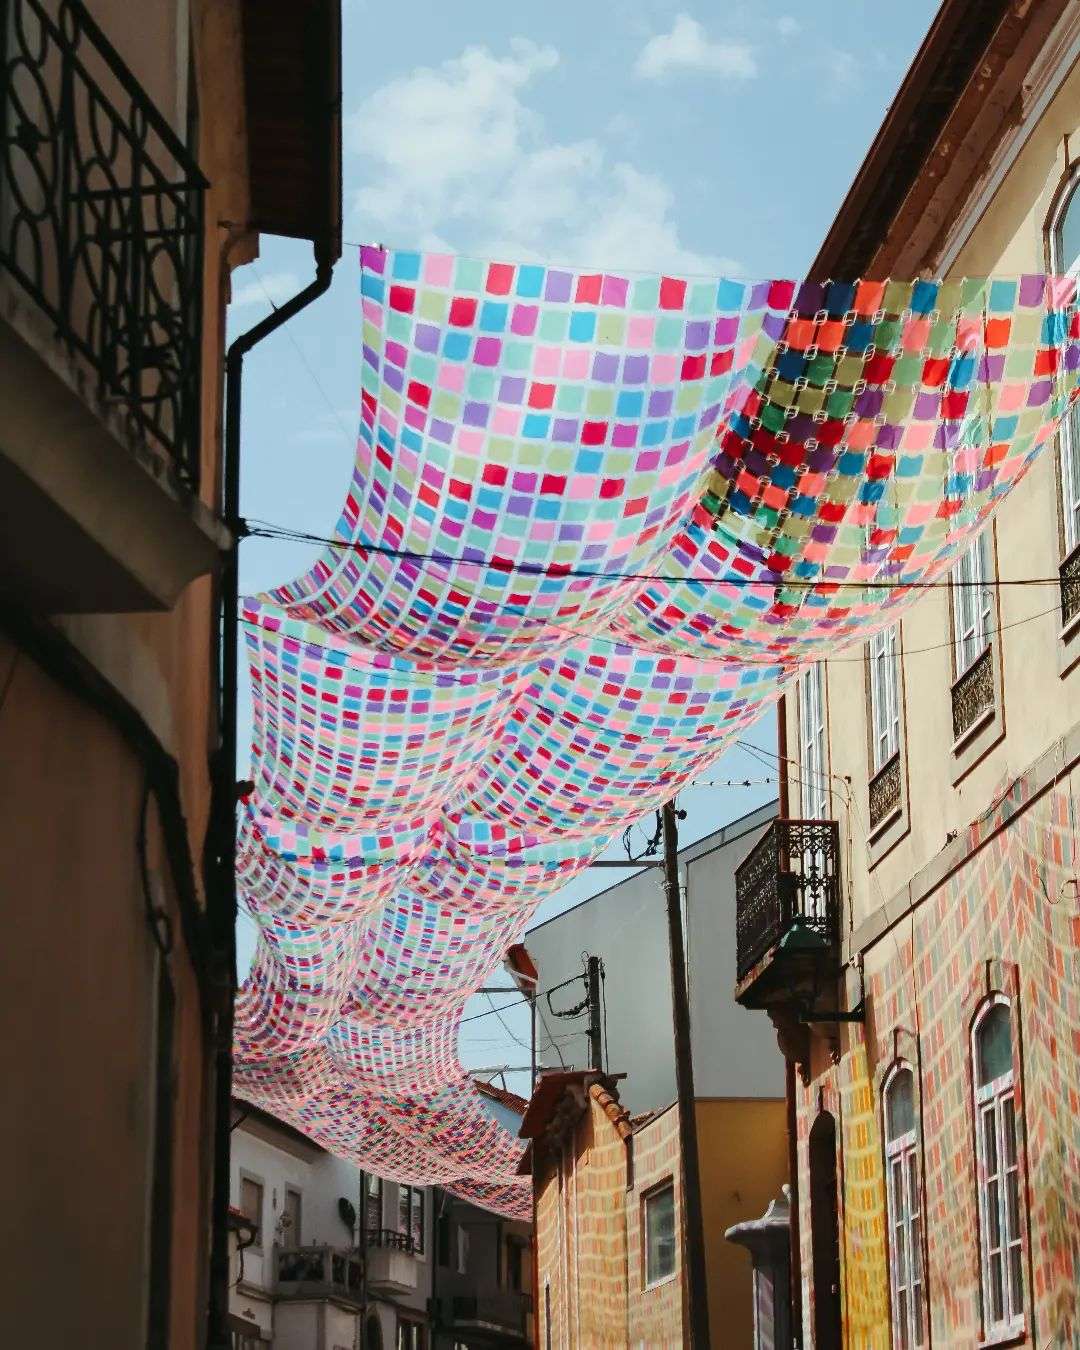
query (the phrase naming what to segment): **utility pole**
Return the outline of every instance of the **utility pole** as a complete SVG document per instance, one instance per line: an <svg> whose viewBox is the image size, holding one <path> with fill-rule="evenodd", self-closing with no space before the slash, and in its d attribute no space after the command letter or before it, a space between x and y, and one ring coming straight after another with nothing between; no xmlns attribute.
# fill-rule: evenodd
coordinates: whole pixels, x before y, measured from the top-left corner
<svg viewBox="0 0 1080 1350"><path fill-rule="evenodd" d="M589 1023L590 1068L600 1072L604 1070L601 1022L600 978L600 960L597 956L588 955L586 965L587 996Z"/></svg>
<svg viewBox="0 0 1080 1350"><path fill-rule="evenodd" d="M662 807L665 893L668 924L676 1081L678 1107L682 1181L683 1246L686 1277L686 1301L689 1343L693 1350L705 1350L709 1345L709 1329L705 1253L696 1122L687 974L678 865L678 818L673 800Z"/></svg>

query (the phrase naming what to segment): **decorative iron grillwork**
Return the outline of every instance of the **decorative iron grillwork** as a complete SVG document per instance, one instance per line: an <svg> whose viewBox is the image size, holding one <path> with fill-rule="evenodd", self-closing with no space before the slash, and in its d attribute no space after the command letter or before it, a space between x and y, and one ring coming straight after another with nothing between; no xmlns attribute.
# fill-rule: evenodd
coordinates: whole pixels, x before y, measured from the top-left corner
<svg viewBox="0 0 1080 1350"><path fill-rule="evenodd" d="M839 936L839 834L837 822L812 820L775 820L736 870L737 974L739 981L797 921L819 934L828 944L837 945Z"/></svg>
<svg viewBox="0 0 1080 1350"><path fill-rule="evenodd" d="M1080 544L1062 562L1059 569L1061 594L1062 624L1067 625L1080 614Z"/></svg>
<svg viewBox="0 0 1080 1350"><path fill-rule="evenodd" d="M954 739L959 740L987 710L993 708L995 699L994 690L992 648L988 646L952 686L952 711Z"/></svg>
<svg viewBox="0 0 1080 1350"><path fill-rule="evenodd" d="M0 263L47 316L72 358L84 367L102 405L121 410L133 443L165 455L179 484L194 490L198 481L204 179L181 142L91 18L81 0L0 0Z"/></svg>
<svg viewBox="0 0 1080 1350"><path fill-rule="evenodd" d="M409 1233L391 1229L382 1229L368 1232L366 1236L366 1245L386 1249L394 1249L413 1254L417 1249L413 1236Z"/></svg>
<svg viewBox="0 0 1080 1350"><path fill-rule="evenodd" d="M869 785L869 819L871 830L879 825L891 816L900 807L902 792L902 782L900 757L898 752L892 756L871 779Z"/></svg>

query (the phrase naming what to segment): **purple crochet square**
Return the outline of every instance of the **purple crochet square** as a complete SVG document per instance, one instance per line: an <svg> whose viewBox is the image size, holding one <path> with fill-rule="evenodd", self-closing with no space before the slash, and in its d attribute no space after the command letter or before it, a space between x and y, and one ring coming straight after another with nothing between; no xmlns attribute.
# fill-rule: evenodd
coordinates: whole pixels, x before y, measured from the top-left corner
<svg viewBox="0 0 1080 1350"><path fill-rule="evenodd" d="M466 426L485 427L488 420L490 409L488 404L480 402L466 402L463 412L463 421Z"/></svg>
<svg viewBox="0 0 1080 1350"><path fill-rule="evenodd" d="M580 425L577 419L556 417L553 421L551 439L555 442L561 444L570 444L576 442L578 438Z"/></svg>
<svg viewBox="0 0 1080 1350"><path fill-rule="evenodd" d="M601 299L602 304L625 308L629 286L628 280L622 277L605 275L602 282Z"/></svg>
<svg viewBox="0 0 1080 1350"><path fill-rule="evenodd" d="M643 355L628 355L624 358L623 369L623 379L625 384L639 384L645 382L648 376L649 358Z"/></svg>
<svg viewBox="0 0 1080 1350"><path fill-rule="evenodd" d="M443 444L450 444L453 438L453 425L445 420L434 418L429 422L428 433L431 438Z"/></svg>
<svg viewBox="0 0 1080 1350"><path fill-rule="evenodd" d="M520 404L523 400L526 387L526 381L523 377L513 376L505 376L500 380L499 393L499 400L504 403L511 404Z"/></svg>
<svg viewBox="0 0 1080 1350"><path fill-rule="evenodd" d="M685 345L688 350L697 352L703 350L709 343L709 322L695 320L687 322L685 330Z"/></svg>
<svg viewBox="0 0 1080 1350"><path fill-rule="evenodd" d="M663 417L669 414L672 408L674 399L673 390L655 390L649 395L648 406L648 416L653 417Z"/></svg>
<svg viewBox="0 0 1080 1350"><path fill-rule="evenodd" d="M611 383L617 378L619 362L619 358L614 354L598 352L594 357L592 373L593 379L607 383Z"/></svg>
<svg viewBox="0 0 1080 1350"><path fill-rule="evenodd" d="M572 284L572 275L567 272L552 270L548 272L545 290L545 299L550 301L563 302L570 300Z"/></svg>

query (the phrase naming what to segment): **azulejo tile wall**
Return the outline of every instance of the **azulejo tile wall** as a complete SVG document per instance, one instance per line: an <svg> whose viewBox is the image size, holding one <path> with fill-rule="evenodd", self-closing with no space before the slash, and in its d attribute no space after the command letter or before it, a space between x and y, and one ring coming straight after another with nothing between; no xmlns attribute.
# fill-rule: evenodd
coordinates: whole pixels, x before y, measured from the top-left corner
<svg viewBox="0 0 1080 1350"><path fill-rule="evenodd" d="M798 1107L804 1331L806 1347L813 1346L812 1255L809 1224L808 1131L820 1110L832 1112L838 1124L842 1286L846 1345L853 1350L889 1345L889 1303L880 1089L885 1073L898 1056L910 1061L916 1074L925 1193L927 1286L933 1346L972 1347L981 1339L977 1195L971 1067L971 1026L988 993L999 990L1012 1000L1021 1181L1027 1345L1080 1348L1080 844L1075 782L1063 778L1032 800L1021 782L1000 794L996 810L968 830L968 858L899 926L866 951L867 1024L845 1028L837 1064L819 1054L811 1081L800 1089Z"/></svg>

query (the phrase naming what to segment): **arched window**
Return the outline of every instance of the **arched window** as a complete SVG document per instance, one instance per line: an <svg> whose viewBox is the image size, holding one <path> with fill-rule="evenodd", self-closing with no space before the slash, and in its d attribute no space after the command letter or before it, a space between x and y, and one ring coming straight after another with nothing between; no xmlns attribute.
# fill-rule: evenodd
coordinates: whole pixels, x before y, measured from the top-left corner
<svg viewBox="0 0 1080 1350"><path fill-rule="evenodd" d="M901 1063L894 1067L885 1082L883 1100L889 1230L889 1260L892 1303L893 1343L895 1350L914 1350L925 1345L921 1194L919 1179L913 1072L908 1065Z"/></svg>
<svg viewBox="0 0 1080 1350"><path fill-rule="evenodd" d="M1065 555L1070 555L1080 542L1080 406L1074 403L1062 426L1059 438L1061 500ZM1074 175L1050 216L1049 226L1050 261L1052 271L1059 274L1080 274L1080 175Z"/></svg>
<svg viewBox="0 0 1080 1350"><path fill-rule="evenodd" d="M1008 1000L998 993L984 1006L974 1024L972 1038L983 1314L985 1336L1019 1332L1024 1322L1024 1299L1019 1180L1011 1008Z"/></svg>

